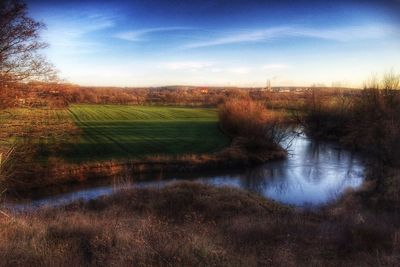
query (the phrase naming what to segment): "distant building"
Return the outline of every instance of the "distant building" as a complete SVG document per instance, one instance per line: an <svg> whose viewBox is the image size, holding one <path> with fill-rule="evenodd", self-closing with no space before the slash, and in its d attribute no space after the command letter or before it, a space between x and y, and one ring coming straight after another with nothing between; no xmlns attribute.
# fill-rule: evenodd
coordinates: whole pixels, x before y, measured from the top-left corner
<svg viewBox="0 0 400 267"><path fill-rule="evenodd" d="M271 91L271 80L268 79L267 82L266 89L269 91Z"/></svg>

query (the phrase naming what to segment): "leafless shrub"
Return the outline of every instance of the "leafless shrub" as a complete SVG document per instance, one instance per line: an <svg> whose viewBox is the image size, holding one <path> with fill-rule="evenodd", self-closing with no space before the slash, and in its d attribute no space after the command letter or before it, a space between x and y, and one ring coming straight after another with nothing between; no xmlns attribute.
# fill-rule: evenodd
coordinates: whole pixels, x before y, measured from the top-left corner
<svg viewBox="0 0 400 267"><path fill-rule="evenodd" d="M264 125L268 118L268 115L265 108L261 103L253 101L249 99L232 99L234 100L229 100L219 107L219 116L220 122L224 130L233 135L238 136L250 137L251 136L264 136Z"/></svg>
<svg viewBox="0 0 400 267"><path fill-rule="evenodd" d="M312 90L309 95L304 108L304 114L297 116L298 120L303 124L309 133L318 137L331 138L363 151L374 157L385 164L398 164L400 157L400 145L398 141L400 134L400 89L400 76L392 72L387 72L381 79L374 75L364 83L365 88L355 95L346 96L343 91L339 91L333 96L325 97L321 91L317 90Z"/></svg>
<svg viewBox="0 0 400 267"><path fill-rule="evenodd" d="M279 146L287 136L287 134L282 124L283 120L277 113L267 110L263 103L251 100L250 98L229 99L223 104L219 106L219 118L222 129L235 138L240 138L248 141L248 146L252 149L263 148L267 147L271 148Z"/></svg>
<svg viewBox="0 0 400 267"><path fill-rule="evenodd" d="M398 139L400 135L400 90L400 78L391 71L383 76L381 80L374 78L366 84L367 87L363 90L361 96L355 100L350 128L350 132L347 138L356 144L362 150L367 152L375 157L385 164L396 164L400 159L400 153L399 155L400 146Z"/></svg>
<svg viewBox="0 0 400 267"><path fill-rule="evenodd" d="M347 130L346 124L349 122L353 104L354 96L346 94L344 90L336 90L327 94L319 89L313 87L306 95L305 101L301 110L292 112L292 116L297 123L300 123L308 134L318 138L333 139L339 138L345 134Z"/></svg>

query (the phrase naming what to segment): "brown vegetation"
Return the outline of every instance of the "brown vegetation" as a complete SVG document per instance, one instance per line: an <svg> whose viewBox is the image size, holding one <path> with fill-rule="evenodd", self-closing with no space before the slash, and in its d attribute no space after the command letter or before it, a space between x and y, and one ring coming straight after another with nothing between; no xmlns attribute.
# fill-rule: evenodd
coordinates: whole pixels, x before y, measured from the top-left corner
<svg viewBox="0 0 400 267"><path fill-rule="evenodd" d="M251 152L257 152L261 154L276 151L280 151L284 154L283 148L280 146L280 142L286 137L286 133L283 129L282 124L283 120L280 114L269 110L265 106L262 102L255 101L247 97L243 98L227 99L224 103L219 106L219 118L220 124L223 130L230 135L233 139L242 144L246 151Z"/></svg>
<svg viewBox="0 0 400 267"><path fill-rule="evenodd" d="M44 107L59 108L68 106L70 104L119 104L142 105L165 105L188 106L200 106L215 107L221 104L227 99L234 99L245 96L255 101L263 102L266 106L272 110L296 110L300 109L306 100L308 93L312 90L317 90L323 93L327 97L334 96L339 89L329 88L296 87L290 88L289 92L284 88L274 88L269 91L262 88L207 87L182 86L135 88L101 87L84 87L72 84L51 82L36 82L32 81L28 83L17 83L9 84L0 91L2 97L1 100L5 107ZM347 89L340 89L347 95L355 95L361 90Z"/></svg>
<svg viewBox="0 0 400 267"><path fill-rule="evenodd" d="M266 124L272 121L272 113L268 112L262 103L254 101L250 99L229 99L219 107L219 115L220 123L223 129L234 136L248 137L253 136L257 138L264 137Z"/></svg>
<svg viewBox="0 0 400 267"><path fill-rule="evenodd" d="M47 157L51 155L56 155L63 147L63 142L67 139L73 140L80 132L79 128L70 120L68 113L49 109L24 109L4 110L0 115L1 126L0 131L0 153L3 159L0 163L0 188L6 188L13 183L18 183L27 185L33 182L37 176L44 170L48 168L47 163ZM51 140L52 146L47 145Z"/></svg>
<svg viewBox="0 0 400 267"><path fill-rule="evenodd" d="M0 227L2 235L0 246L1 266L149 266L349 266L353 265L364 266L376 265L393 266L399 264L399 218L389 217L383 212L371 212L366 209L360 209L359 196L350 195L338 205L316 212L298 212L275 203L253 194L230 188L217 188L191 183L181 183L161 189L143 189L131 190L87 203L75 203L64 208L42 210L34 214L26 214L16 215L12 218L0 217Z"/></svg>
<svg viewBox="0 0 400 267"><path fill-rule="evenodd" d="M349 127L349 133L346 137L348 141L355 141L356 147L375 157L384 164L395 165L400 164L400 143L398 142L400 134L400 76L395 76L392 74L386 74L382 81L381 85L369 86L364 89L360 98L356 100L352 113L351 127Z"/></svg>
<svg viewBox="0 0 400 267"><path fill-rule="evenodd" d="M305 114L301 121L310 135L337 140L346 145L362 151L385 165L395 165L400 163L400 148L398 138L400 135L400 89L400 78L392 73L385 75L381 81L373 79L366 84L365 89L356 95L344 95L341 91L332 97L326 98L318 91L313 91L309 96L304 108Z"/></svg>

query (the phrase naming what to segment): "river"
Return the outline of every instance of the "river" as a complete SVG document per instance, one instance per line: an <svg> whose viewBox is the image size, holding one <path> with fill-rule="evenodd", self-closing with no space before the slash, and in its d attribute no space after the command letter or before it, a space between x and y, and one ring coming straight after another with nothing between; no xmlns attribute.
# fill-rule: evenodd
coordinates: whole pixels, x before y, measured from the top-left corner
<svg viewBox="0 0 400 267"><path fill-rule="evenodd" d="M46 206L55 206L67 204L79 200L87 201L103 196L118 193L118 190L135 187L153 187L160 188L169 184L184 180L188 180L218 186L232 186L253 192L282 203L300 207L314 207L324 205L336 201L347 189L357 189L363 183L365 166L361 157L332 143L315 141L302 134L293 133L287 159L267 163L254 168L192 174L183 173L179 174L155 174L128 179L115 179L81 183L76 185L68 185L34 192L28 196L21 197L5 200L3 205L7 210L20 211L29 210Z"/></svg>

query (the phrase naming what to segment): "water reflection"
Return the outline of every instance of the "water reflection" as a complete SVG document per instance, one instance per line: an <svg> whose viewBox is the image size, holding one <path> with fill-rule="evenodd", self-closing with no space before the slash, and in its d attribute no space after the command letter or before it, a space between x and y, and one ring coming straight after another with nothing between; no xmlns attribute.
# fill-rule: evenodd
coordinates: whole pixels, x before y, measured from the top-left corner
<svg viewBox="0 0 400 267"><path fill-rule="evenodd" d="M112 183L103 181L96 184L78 185L78 187L71 187L66 192L64 188L62 193L45 194L41 193L25 202L13 203L7 203L8 207L16 210L49 205L54 206L72 202L79 199L88 200L112 194L124 188L141 187L162 187L172 182L180 180L190 180L220 186L228 185L251 191L283 203L299 206L310 206L321 205L337 199L346 189L359 187L363 181L364 165L359 157L330 143L312 141L303 135L294 135L291 141L290 154L286 160L271 162L258 167L245 170L234 171L219 173L215 172L201 175L193 174L178 174L174 175L162 173L148 177L141 175L135 179L129 179L115 178ZM145 182L138 182L138 180L145 180Z"/></svg>
<svg viewBox="0 0 400 267"><path fill-rule="evenodd" d="M238 187L255 192L280 202L299 206L310 205L319 205L324 204L335 199L343 193L346 189L359 187L363 181L363 177L364 167L361 160L353 154L347 151L341 149L331 144L312 141L302 135L294 139L288 159L283 161L268 163L260 167L252 169L238 175L223 176L217 177L211 179L207 178L202 179L203 182L219 185L229 185Z"/></svg>

